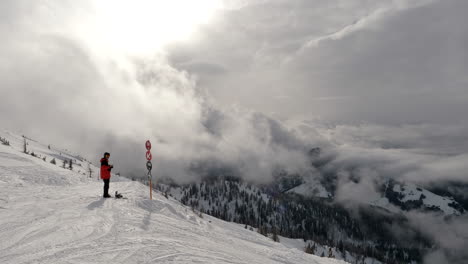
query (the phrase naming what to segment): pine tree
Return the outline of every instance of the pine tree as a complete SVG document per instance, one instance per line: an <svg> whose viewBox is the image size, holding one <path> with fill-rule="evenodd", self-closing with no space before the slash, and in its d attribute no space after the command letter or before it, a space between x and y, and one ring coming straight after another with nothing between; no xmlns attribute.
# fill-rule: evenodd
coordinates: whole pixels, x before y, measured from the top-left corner
<svg viewBox="0 0 468 264"><path fill-rule="evenodd" d="M311 246L310 243L308 243L305 249L305 252L309 254L315 254L315 243L314 246Z"/></svg>
<svg viewBox="0 0 468 264"><path fill-rule="evenodd" d="M25 139L24 137L23 151L24 153L28 154L27 147L26 137Z"/></svg>
<svg viewBox="0 0 468 264"><path fill-rule="evenodd" d="M55 158L53 158L50 163L56 165L56 161Z"/></svg>
<svg viewBox="0 0 468 264"><path fill-rule="evenodd" d="M345 256L345 252L344 245L341 239L338 243L338 249L341 253L343 256L343 257Z"/></svg>
<svg viewBox="0 0 468 264"><path fill-rule="evenodd" d="M71 159L69 161L69 169L72 170L73 168L73 163Z"/></svg>
<svg viewBox="0 0 468 264"><path fill-rule="evenodd" d="M93 177L92 176L93 170L90 163L88 163L88 168L89 178Z"/></svg>
<svg viewBox="0 0 468 264"><path fill-rule="evenodd" d="M275 227L273 227L272 232L272 237L273 241L278 242L279 242L279 236L278 238L277 228Z"/></svg>
<svg viewBox="0 0 468 264"><path fill-rule="evenodd" d="M5 145L9 146L9 142L5 139L7 138L1 138L0 136L0 141L1 141L3 145Z"/></svg>

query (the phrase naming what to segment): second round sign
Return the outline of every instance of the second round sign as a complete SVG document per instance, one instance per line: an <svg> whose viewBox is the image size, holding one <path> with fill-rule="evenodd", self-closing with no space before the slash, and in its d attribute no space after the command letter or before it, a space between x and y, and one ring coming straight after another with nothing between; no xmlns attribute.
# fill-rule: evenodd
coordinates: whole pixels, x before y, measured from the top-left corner
<svg viewBox="0 0 468 264"><path fill-rule="evenodd" d="M148 161L152 160L152 155L150 151L148 150L146 153L146 158Z"/></svg>

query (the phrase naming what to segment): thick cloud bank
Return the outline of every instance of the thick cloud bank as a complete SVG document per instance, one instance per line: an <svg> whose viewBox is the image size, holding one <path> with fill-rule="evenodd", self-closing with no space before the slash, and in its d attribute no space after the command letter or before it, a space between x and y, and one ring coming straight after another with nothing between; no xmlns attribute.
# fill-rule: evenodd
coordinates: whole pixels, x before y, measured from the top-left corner
<svg viewBox="0 0 468 264"><path fill-rule="evenodd" d="M355 71L361 67L370 68L353 54L329 56L329 60L321 60L320 71L315 73L315 81L325 80L329 74L321 71L327 67L350 67L332 79L346 78L346 84L325 81L337 92L345 87L363 100L368 93L370 100L359 102L367 106L361 120L352 118L343 121L344 116L328 120L315 118L327 110L327 106L310 114L303 108L302 114L285 117L296 106L271 98L278 84L290 89L287 100L293 100L298 106L309 97L309 105L322 107L324 103L338 108L343 107L335 97L322 98L318 103L315 96L296 97L295 93L309 80L295 78L315 68L316 55L325 51L340 50L338 45L356 45L358 35L360 45L370 45L376 35L397 31L402 20L410 24L426 22L425 13L438 16L450 11L454 14L446 23L426 34L444 34L441 27L448 27L457 21L459 1L443 4L432 1L378 1L372 4L345 4L337 1L335 6L299 1L288 3L280 1L240 2L220 11L215 21L199 30L196 41L173 46L167 53L161 50L145 55L132 55L113 48L103 49L103 43L91 37L88 20L94 21L93 2L84 2L78 6L69 2L37 2L33 5L20 1L4 1L2 5L1 32L5 37L0 50L2 61L0 75L2 94L0 107L2 122L5 126L67 146L97 159L101 152L110 151L118 169L135 177L143 174L143 141L153 139L157 176L170 177L179 181L190 181L197 177L190 168L198 168L202 164L231 167L245 178L262 182L270 180L275 169L284 168L290 172L311 173L307 153L312 147L321 147L330 160L324 171L340 176L338 180L367 178L375 180L393 178L422 183L443 180L468 181L465 173L468 147L467 124L456 110L448 120L429 115L420 122L404 123L405 119L393 114L374 125L366 116L385 114L387 109L375 108L375 88L379 87L378 97L388 97L390 92L414 91L423 86L417 69L406 75L393 64L394 56L389 56L376 65L393 67L386 70L397 75L398 86L386 87L394 81L381 79L382 75ZM255 32L263 32L263 43L280 44L292 39L298 42L277 50L266 47L256 50L261 38L242 39L254 31L235 27L244 23L235 19L241 18L257 22L265 27L256 27ZM252 99L270 106L261 110L274 107L276 113L262 114L256 110L246 110ZM449 66L451 75L467 64L453 59L440 66L429 64L432 70ZM354 23L343 27L317 13L314 8L333 14L343 22L360 18ZM463 84L464 76L454 76L445 84L453 86L441 97L442 103L446 95L458 90L456 83ZM227 104L223 95L242 94L243 89L249 89L249 99L235 98ZM438 97L441 92L430 79L426 83L435 94L422 95L428 99ZM290 19L276 21L277 24L266 24L269 19L282 16L285 10L291 10ZM381 42L372 44L363 54L378 54ZM239 21L227 38L219 38L235 21ZM317 17L317 25L306 27L306 17ZM361 110L351 107L340 111L357 115ZM282 66L273 71L269 62L282 61ZM404 45L412 49L420 43L418 38ZM414 52L415 63L428 54ZM283 31L292 21L296 23L291 33ZM321 26L337 28L327 35ZM228 52L228 43L240 43ZM274 83L267 92L264 81ZM442 46L439 39L435 39L434 48ZM269 11L254 17L260 9ZM242 79L254 73L256 79ZM465 32L461 32L460 41L464 41ZM257 57L245 57L252 51ZM293 79L286 78L294 69ZM331 64L330 58L342 60ZM400 125L394 125L395 120L401 120ZM405 29L409 35L411 26ZM250 67L242 67L242 61ZM215 62L226 66L215 66Z"/></svg>

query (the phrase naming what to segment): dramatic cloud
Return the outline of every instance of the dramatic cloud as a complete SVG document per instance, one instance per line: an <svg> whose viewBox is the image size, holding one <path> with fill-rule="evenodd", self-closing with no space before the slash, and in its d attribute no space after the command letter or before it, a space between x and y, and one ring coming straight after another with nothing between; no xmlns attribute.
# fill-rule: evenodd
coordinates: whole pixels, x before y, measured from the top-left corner
<svg viewBox="0 0 468 264"><path fill-rule="evenodd" d="M328 0L312 1L306 0L204 1L202 5L185 2L190 7L175 13L182 1L163 7L164 1L123 1L116 4L111 1L4 1L0 2L0 95L0 120L2 126L76 151L97 161L102 152L109 151L118 172L144 178L144 141L153 139L155 177L168 177L180 182L188 182L213 171L236 174L252 181L268 182L277 168L313 177L315 183L330 176L337 182L336 196L338 201L357 204L380 196L376 187L388 178L425 184L447 181L467 183L468 145L468 57L467 2L462 0L435 1L385 0L369 1ZM457 260L467 236L462 235L452 244L448 237L466 227L460 219L453 222L445 236L432 232L442 249L427 257L427 261ZM321 147L320 169L311 169L309 149ZM447 224L436 216L429 219L428 231ZM417 223L425 221L416 214L412 219Z"/></svg>
<svg viewBox="0 0 468 264"><path fill-rule="evenodd" d="M317 47L320 43L329 40L339 40L358 31L363 30L369 28L374 28L380 21L394 13L404 10L421 6L433 2L433 0L424 0L420 1L389 1L376 8L370 13L359 18L354 22L339 29L335 32L318 37L314 37L303 45L300 49L298 56L305 49Z"/></svg>
<svg viewBox="0 0 468 264"><path fill-rule="evenodd" d="M226 12L213 23L205 26L194 42L174 44L170 50L171 63L197 75L202 85L222 104L236 103L284 118L301 116L305 119L320 117L328 121L347 122L367 122L391 125L398 125L403 123L455 125L468 122L463 113L468 112L466 88L468 81L464 73L468 68L464 47L468 40L468 33L465 27L460 26L468 22L464 12L467 6L466 1L292 1L264 1ZM223 71L206 71L206 65L210 65ZM304 49L307 44L317 40L321 43Z"/></svg>
<svg viewBox="0 0 468 264"><path fill-rule="evenodd" d="M243 1L233 2L217 13L214 20L200 28L193 40L171 45L164 53L159 46L151 55L129 56L117 48L103 49L103 41L87 31L95 20L93 2L85 2L77 6L70 2L37 2L34 6L21 1L2 2L2 34L6 37L1 47L2 120L6 127L18 128L27 133L69 146L88 154L112 151L123 171L141 174L135 167L140 163L138 146L147 138L156 138L155 149L159 174L180 179L193 179L187 169L202 161L211 160L235 168L249 179L269 180L273 169L281 165L292 171L305 171L307 166L307 150L315 146L325 147L324 153L336 153L325 169L338 174L357 168L374 171L372 177L409 179L417 182L434 181L441 179L467 181L464 173L467 147L466 123L460 114L466 108L468 97L461 89L467 82L465 75L466 60L456 58L466 56L461 44L467 40L467 33L457 27L466 17L459 12L464 3L460 1L437 2L433 1L360 1L353 3L345 1ZM321 115L321 121L297 124L289 120L311 120ZM279 121L257 113L256 109L286 121ZM433 17L445 17L444 24L435 24ZM457 42L444 39L457 32ZM352 125L364 120L366 125ZM430 37L431 43L426 43L425 36ZM247 107L255 110L240 110Z"/></svg>
<svg viewBox="0 0 468 264"><path fill-rule="evenodd" d="M5 1L4 5L17 12L17 16L7 17L4 23L8 41L3 43L0 52L3 59L0 75L2 90L1 116L3 125L8 128L19 129L24 133L77 151L96 160L105 151L110 151L117 170L129 175L140 177L144 175L144 140L153 139L155 176L172 178L180 182L192 181L198 177L192 169L200 164L218 164L235 168L246 179L265 182L271 179L273 170L278 166L295 172L308 166L305 154L312 143L307 143L279 122L255 112L228 107L224 110L218 110L212 107L197 87L195 79L188 74L169 65L164 54L159 52L144 57L119 54L113 50L106 52L97 44L78 31L73 30L74 20L66 20L64 12L72 12L66 4L25 6ZM49 18L44 14L52 14L59 11L64 23L49 29L40 26L52 24L56 17ZM81 6L84 18L91 16L86 6Z"/></svg>

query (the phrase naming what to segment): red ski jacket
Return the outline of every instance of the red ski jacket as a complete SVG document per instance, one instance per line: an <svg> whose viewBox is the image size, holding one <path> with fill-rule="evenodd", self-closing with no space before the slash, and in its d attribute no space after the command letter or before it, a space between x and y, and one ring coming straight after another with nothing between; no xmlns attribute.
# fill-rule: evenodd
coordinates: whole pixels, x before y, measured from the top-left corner
<svg viewBox="0 0 468 264"><path fill-rule="evenodd" d="M108 159L104 158L103 158L100 160L101 164L101 169L100 171L101 179L110 179L111 175L111 171L112 167L108 165Z"/></svg>

